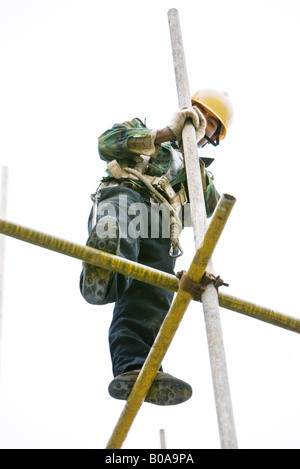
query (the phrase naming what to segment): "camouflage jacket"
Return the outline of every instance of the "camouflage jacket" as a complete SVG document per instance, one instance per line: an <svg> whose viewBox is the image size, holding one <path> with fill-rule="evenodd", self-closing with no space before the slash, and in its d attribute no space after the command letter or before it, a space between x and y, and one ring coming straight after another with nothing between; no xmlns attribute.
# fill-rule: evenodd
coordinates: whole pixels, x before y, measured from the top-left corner
<svg viewBox="0 0 300 469"><path fill-rule="evenodd" d="M136 163L134 159L137 155L128 150L128 139L131 137L147 137L151 131L138 118L120 124L116 124L110 129L98 137L98 150L101 159L109 162L116 160L122 168L130 167L133 168ZM156 157L150 158L144 174L155 176L161 176L166 174L171 166L172 158L172 150L171 143L163 143L160 148ZM204 196L206 207L207 216L210 217L214 210L220 197L213 184L213 175L205 169L206 179L206 187L204 191ZM175 191L179 190L181 182L185 184L187 195L188 191L186 180L186 176L183 164L179 169L175 178L170 182ZM107 169L107 176L102 179L102 181L109 181L114 179ZM138 183L143 191L147 190L141 181Z"/></svg>

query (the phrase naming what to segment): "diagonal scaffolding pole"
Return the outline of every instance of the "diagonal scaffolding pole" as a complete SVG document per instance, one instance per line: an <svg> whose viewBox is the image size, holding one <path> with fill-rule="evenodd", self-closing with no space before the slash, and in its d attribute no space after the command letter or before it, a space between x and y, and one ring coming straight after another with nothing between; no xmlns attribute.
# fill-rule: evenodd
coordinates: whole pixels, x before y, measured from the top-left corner
<svg viewBox="0 0 300 469"><path fill-rule="evenodd" d="M163 323L152 347L127 400L126 404L113 432L106 448L109 449L120 449L134 420L156 376L165 355L172 341L187 308L192 298L190 294L185 291L179 290ZM196 252L188 272L189 277L196 282L200 282L204 274L210 259L235 202L234 198L230 196L225 197L223 196L218 205L202 243Z"/></svg>
<svg viewBox="0 0 300 469"><path fill-rule="evenodd" d="M171 291L178 292L178 280L175 276L123 258L85 246L78 244L16 224L6 220L0 219L0 233L31 244L68 256L126 275L140 281ZM224 308L262 321L288 330L293 332L300 333L300 319L293 317L263 306L229 295L219 292L218 297L220 306Z"/></svg>
<svg viewBox="0 0 300 469"><path fill-rule="evenodd" d="M237 449L237 441L229 385L226 361L219 312L219 308L217 291L213 285L209 285L202 296L203 309L205 320L213 383L220 438L222 449ZM192 123L187 123L183 131L183 143L185 163L191 208L191 215L196 249L198 249L207 228L206 212L195 133ZM178 98L179 108L191 108L192 106L182 38L178 11L174 9L169 9L168 16L174 66Z"/></svg>

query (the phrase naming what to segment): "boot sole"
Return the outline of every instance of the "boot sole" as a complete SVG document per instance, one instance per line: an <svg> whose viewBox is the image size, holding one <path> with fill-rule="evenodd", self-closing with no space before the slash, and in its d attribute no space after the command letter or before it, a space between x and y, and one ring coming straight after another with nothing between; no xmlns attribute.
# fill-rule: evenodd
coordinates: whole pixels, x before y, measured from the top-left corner
<svg viewBox="0 0 300 469"><path fill-rule="evenodd" d="M83 263L83 270L82 277L81 292L86 301L91 304L101 304L105 297L110 286L114 274L112 271L86 263ZM119 229L117 220L112 217L107 216L102 218L93 229L87 241L86 245L108 253L117 255L119 252ZM107 233L106 236L103 234Z"/></svg>
<svg viewBox="0 0 300 469"><path fill-rule="evenodd" d="M152 385L145 399L146 402L156 405L165 406L176 405L187 401L192 395L192 389L189 384L170 375L162 372L159 372ZM108 389L111 396L116 399L127 400L133 387L138 375L138 372L129 372L115 378L110 384Z"/></svg>

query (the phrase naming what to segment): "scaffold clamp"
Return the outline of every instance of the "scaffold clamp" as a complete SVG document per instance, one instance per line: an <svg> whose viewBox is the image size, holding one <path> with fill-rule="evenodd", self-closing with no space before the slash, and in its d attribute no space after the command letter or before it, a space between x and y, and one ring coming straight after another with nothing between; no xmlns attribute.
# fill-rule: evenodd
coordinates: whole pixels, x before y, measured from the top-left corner
<svg viewBox="0 0 300 469"><path fill-rule="evenodd" d="M182 271L177 272L176 276L179 280L179 289L187 292L192 295L194 301L201 301L202 294L206 289L207 285L213 284L217 290L221 286L229 286L229 284L225 283L221 277L213 275L211 272L205 271L205 272L200 282L195 282L190 278L185 270L180 270Z"/></svg>

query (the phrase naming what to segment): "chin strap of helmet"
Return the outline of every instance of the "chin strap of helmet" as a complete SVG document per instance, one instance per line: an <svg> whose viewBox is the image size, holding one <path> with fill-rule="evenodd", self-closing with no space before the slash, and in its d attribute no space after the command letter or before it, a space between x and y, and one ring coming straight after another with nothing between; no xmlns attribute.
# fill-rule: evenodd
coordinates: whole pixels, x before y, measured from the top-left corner
<svg viewBox="0 0 300 469"><path fill-rule="evenodd" d="M216 147L217 146L219 145L219 139L222 123L219 121L218 127L214 135L215 137L216 135L216 141L212 140L213 139L209 137L205 134L204 138L211 144Z"/></svg>

